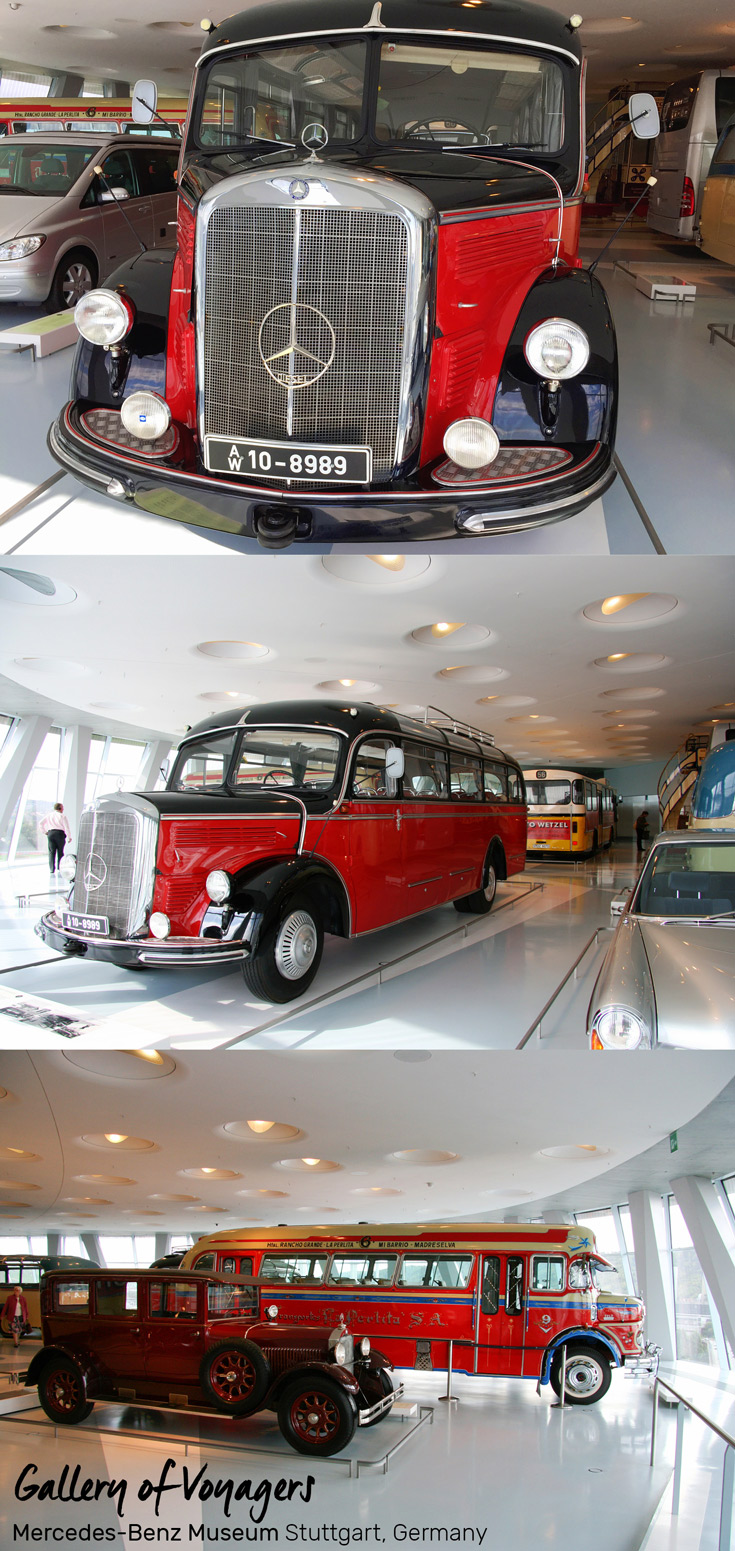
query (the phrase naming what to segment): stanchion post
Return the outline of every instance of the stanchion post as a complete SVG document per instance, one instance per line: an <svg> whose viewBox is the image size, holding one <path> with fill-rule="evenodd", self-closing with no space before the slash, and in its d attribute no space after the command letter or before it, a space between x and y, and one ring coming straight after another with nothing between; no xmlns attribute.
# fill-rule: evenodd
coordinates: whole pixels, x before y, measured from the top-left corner
<svg viewBox="0 0 735 1551"><path fill-rule="evenodd" d="M653 1397L653 1406L651 1436L650 1465L652 1469L655 1462L655 1455L657 1436L658 1410L659 1381L657 1376L654 1380Z"/></svg>
<svg viewBox="0 0 735 1551"><path fill-rule="evenodd" d="M447 1386L445 1394L438 1397L438 1400L449 1405L456 1405L459 1403L457 1397L452 1394L452 1387L453 1345L453 1340L448 1340L448 1347Z"/></svg>
<svg viewBox="0 0 735 1551"><path fill-rule="evenodd" d="M564 1409L565 1403L566 1365L566 1357L567 1347L565 1343L561 1349L561 1363L560 1374L561 1378L560 1391L560 1406Z"/></svg>
<svg viewBox="0 0 735 1551"><path fill-rule="evenodd" d="M733 1494L735 1483L735 1452L732 1447L727 1445L723 1462L723 1472L719 1543L718 1551L731 1551L733 1516Z"/></svg>
<svg viewBox="0 0 735 1551"><path fill-rule="evenodd" d="M684 1431L684 1425L686 1414L686 1406L680 1401L677 1406L677 1426L671 1514L673 1518L678 1516L679 1508L682 1470Z"/></svg>

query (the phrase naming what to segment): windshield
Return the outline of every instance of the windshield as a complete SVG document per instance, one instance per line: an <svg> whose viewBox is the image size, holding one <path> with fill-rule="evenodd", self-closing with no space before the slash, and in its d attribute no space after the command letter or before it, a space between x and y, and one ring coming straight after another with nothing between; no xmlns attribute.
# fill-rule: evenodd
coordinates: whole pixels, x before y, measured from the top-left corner
<svg viewBox="0 0 735 1551"><path fill-rule="evenodd" d="M303 791L326 791L335 781L341 741L337 735L308 729L281 730L269 728L246 732L241 745L233 784L239 789L285 788Z"/></svg>
<svg viewBox="0 0 735 1551"><path fill-rule="evenodd" d="M647 866L642 875L637 896L633 906L634 912L646 916L679 916L705 918L724 916L735 911L735 841L731 843L691 843L684 845L661 845L654 848Z"/></svg>
<svg viewBox="0 0 735 1551"><path fill-rule="evenodd" d="M234 746L235 733L230 733L211 736L190 744L181 752L176 762L168 790L184 792L199 792L222 788L228 771Z"/></svg>
<svg viewBox="0 0 735 1551"><path fill-rule="evenodd" d="M613 1266L605 1265L591 1258L589 1265L594 1287L599 1291L622 1294L626 1291L622 1278L618 1270Z"/></svg>
<svg viewBox="0 0 735 1551"><path fill-rule="evenodd" d="M77 181L89 161L99 153L99 146L70 146L62 142L55 144L47 142L40 144L35 138L19 146L8 143L0 147L0 191L15 193L36 194L46 197L60 197L66 194Z"/></svg>
<svg viewBox="0 0 735 1551"><path fill-rule="evenodd" d="M558 64L527 54L408 42L385 42L381 48L377 114L377 138L382 141L423 141L460 146L489 146L525 149L551 153L559 151L564 137L562 72Z"/></svg>
<svg viewBox="0 0 735 1551"><path fill-rule="evenodd" d="M327 131L330 143L356 142L363 130L363 106L367 43L362 40L343 44L305 41L296 45L264 48L233 58L215 60L206 75L195 130L199 144L206 149L223 149L259 141L297 144L306 125L320 123Z"/></svg>
<svg viewBox="0 0 735 1551"><path fill-rule="evenodd" d="M526 779L527 800L529 804L552 806L570 805L571 801L571 786L569 781L558 780L542 782L538 781L530 781Z"/></svg>
<svg viewBox="0 0 735 1551"><path fill-rule="evenodd" d="M254 1287L241 1284L225 1284L213 1283L207 1287L207 1313L210 1320L222 1318L250 1318L257 1313L257 1293Z"/></svg>

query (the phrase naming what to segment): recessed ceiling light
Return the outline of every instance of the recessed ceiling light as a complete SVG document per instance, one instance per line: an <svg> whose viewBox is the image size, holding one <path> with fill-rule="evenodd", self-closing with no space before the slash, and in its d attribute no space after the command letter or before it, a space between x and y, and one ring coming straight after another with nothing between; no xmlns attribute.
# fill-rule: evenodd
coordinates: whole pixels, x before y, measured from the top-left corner
<svg viewBox="0 0 735 1551"><path fill-rule="evenodd" d="M671 658L663 654L635 652L619 652L595 659L592 665L605 671L626 672L637 672L657 670L671 664Z"/></svg>
<svg viewBox="0 0 735 1551"><path fill-rule="evenodd" d="M348 688L355 691L357 696L378 691L382 687L376 682L350 678L340 678L320 682L315 686L319 689L338 694Z"/></svg>
<svg viewBox="0 0 735 1551"><path fill-rule="evenodd" d="M216 640L197 643L196 651L206 656L219 659L245 661L262 658L270 654L270 648L262 643L244 640Z"/></svg>
<svg viewBox="0 0 735 1551"><path fill-rule="evenodd" d="M624 628L653 623L670 615L683 607L674 595L659 593L631 593L613 595L586 605L582 612L584 617L592 623Z"/></svg>
<svg viewBox="0 0 735 1551"><path fill-rule="evenodd" d="M109 1080L121 1080L133 1082L145 1082L169 1076L176 1071L176 1063L170 1055L153 1050L96 1049L84 1050L74 1049L62 1051L62 1058L71 1065Z"/></svg>
<svg viewBox="0 0 735 1551"><path fill-rule="evenodd" d="M536 703L536 697L532 697L527 695L494 695L480 698L476 703L482 705L487 704L491 704L494 709L499 709L524 706L532 703Z"/></svg>
<svg viewBox="0 0 735 1551"><path fill-rule="evenodd" d="M356 555L332 554L321 558L321 567L333 580L366 588L387 587L405 588L430 581L432 558L426 555Z"/></svg>
<svg viewBox="0 0 735 1551"><path fill-rule="evenodd" d="M288 1198L289 1193L284 1191L279 1190L252 1188L245 1188L235 1193L239 1196L248 1197L258 1197L271 1199L284 1199Z"/></svg>
<svg viewBox="0 0 735 1551"><path fill-rule="evenodd" d="M131 1186L138 1182L131 1178L106 1174L84 1174L73 1176L73 1180L83 1183L108 1185Z"/></svg>
<svg viewBox="0 0 735 1551"><path fill-rule="evenodd" d="M29 657L14 658L15 665L25 671L42 674L59 674L62 679L81 677L91 675L92 671L91 667L81 662L50 657Z"/></svg>
<svg viewBox="0 0 735 1551"><path fill-rule="evenodd" d="M389 1187L374 1186L372 1187L359 1187L351 1189L349 1193L359 1196L368 1196L395 1197L403 1194L403 1192L397 1189Z"/></svg>
<svg viewBox="0 0 735 1551"><path fill-rule="evenodd" d="M396 1150L388 1155L388 1159L408 1164L424 1165L428 1164L435 1165L448 1164L459 1160L459 1154L449 1151L437 1149L424 1149Z"/></svg>
<svg viewBox="0 0 735 1551"><path fill-rule="evenodd" d="M18 1148L4 1146L0 1148L0 1158L4 1161L41 1161L40 1155L34 1152L25 1150Z"/></svg>
<svg viewBox="0 0 735 1551"><path fill-rule="evenodd" d="M117 1151L141 1151L154 1149L157 1144L153 1141L142 1137L126 1135L119 1133L89 1133L83 1135L78 1139L86 1146L102 1149L111 1148Z"/></svg>
<svg viewBox="0 0 735 1551"><path fill-rule="evenodd" d="M185 1177L209 1181L237 1180L243 1177L240 1172L220 1168L213 1166L200 1166L178 1170L180 1174Z"/></svg>
<svg viewBox="0 0 735 1551"><path fill-rule="evenodd" d="M37 1190L41 1188L38 1184L13 1180L0 1179L0 1189L4 1190L19 1191L25 1192Z"/></svg>
<svg viewBox="0 0 735 1551"><path fill-rule="evenodd" d="M77 597L76 591L66 583L58 581L43 574L13 566L4 565L0 567L0 602L18 604L24 607L39 606L56 607L74 602Z"/></svg>
<svg viewBox="0 0 735 1551"><path fill-rule="evenodd" d="M664 696L667 692L659 687L647 686L645 687L631 687L610 689L600 692L600 698L612 698L627 702L637 702Z"/></svg>
<svg viewBox="0 0 735 1551"><path fill-rule="evenodd" d="M291 1172L313 1173L330 1172L341 1170L342 1165L335 1161L318 1158L291 1158L278 1161L273 1167Z"/></svg>
<svg viewBox="0 0 735 1551"><path fill-rule="evenodd" d="M406 562L406 557L401 555L372 555L367 557L371 562L391 572L399 573L404 570Z"/></svg>
<svg viewBox="0 0 735 1551"><path fill-rule="evenodd" d="M558 1145L540 1149L539 1156L562 1160L583 1159L593 1156L605 1156L609 1155L609 1150L590 1143L584 1144L579 1143Z"/></svg>
<svg viewBox="0 0 735 1551"><path fill-rule="evenodd" d="M508 670L493 665L473 666L460 665L444 668L436 675L463 683L484 683L503 679L509 676Z"/></svg>
<svg viewBox="0 0 735 1551"><path fill-rule="evenodd" d="M188 1194L166 1193L153 1193L147 1199L156 1199L170 1203L193 1203L199 1200L199 1198Z"/></svg>
<svg viewBox="0 0 735 1551"><path fill-rule="evenodd" d="M469 649L494 642L497 638L486 626L457 621L453 622L444 620L418 627L411 632L411 638L420 644L440 649L451 644L452 649Z"/></svg>
<svg viewBox="0 0 735 1551"><path fill-rule="evenodd" d="M228 1137L253 1144L262 1141L268 1143L283 1142L297 1139L303 1134L299 1127L281 1122L262 1120L228 1121L222 1128Z"/></svg>

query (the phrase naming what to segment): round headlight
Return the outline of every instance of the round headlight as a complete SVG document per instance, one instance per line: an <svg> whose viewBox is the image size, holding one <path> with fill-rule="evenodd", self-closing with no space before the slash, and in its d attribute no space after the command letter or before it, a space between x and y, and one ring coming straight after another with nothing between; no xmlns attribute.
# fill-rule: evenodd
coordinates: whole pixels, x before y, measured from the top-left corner
<svg viewBox="0 0 735 1551"><path fill-rule="evenodd" d="M449 459L461 468L478 469L491 463L497 456L500 444L496 432L489 423L479 418L470 418L453 422L444 435L443 445Z"/></svg>
<svg viewBox="0 0 735 1551"><path fill-rule="evenodd" d="M211 901L216 904L221 904L228 898L231 888L231 881L229 876L224 870L213 870L206 878L205 886L206 892Z"/></svg>
<svg viewBox="0 0 735 1551"><path fill-rule="evenodd" d="M70 881L74 878L76 870L76 858L71 855L62 858L59 864L58 870L61 876Z"/></svg>
<svg viewBox="0 0 735 1551"><path fill-rule="evenodd" d="M75 308L74 319L79 333L91 343L108 347L117 343L127 335L133 323L134 313L129 301L114 291L102 288L90 291L80 299Z"/></svg>
<svg viewBox="0 0 735 1551"><path fill-rule="evenodd" d="M568 320L562 319L549 319L538 325L527 336L524 346L524 353L529 364L538 375L547 379L557 379L564 380L578 375L585 367L589 359L590 349L589 340L582 329Z"/></svg>
<svg viewBox="0 0 735 1551"><path fill-rule="evenodd" d="M622 1006L615 1006L604 1009L596 1018L593 1025L593 1031L604 1048L623 1049L633 1049L643 1045L650 1046L650 1032L644 1020L632 1010Z"/></svg>
<svg viewBox="0 0 735 1551"><path fill-rule="evenodd" d="M360 1342L360 1352L362 1357L366 1358L370 1355L371 1347L370 1338L363 1337Z"/></svg>
<svg viewBox="0 0 735 1551"><path fill-rule="evenodd" d="M333 1347L334 1359L335 1363L339 1365L345 1365L347 1358L347 1350L346 1343L342 1340L338 1340Z"/></svg>
<svg viewBox="0 0 735 1551"><path fill-rule="evenodd" d="M170 934L171 926L169 918L163 912L154 912L151 916L149 922L149 928L153 936L159 939L165 938Z"/></svg>
<svg viewBox="0 0 735 1551"><path fill-rule="evenodd" d="M121 417L124 427L130 434L147 441L153 441L165 434L171 424L171 415L168 405L157 395L147 391L138 391L129 395L123 402L121 408Z"/></svg>

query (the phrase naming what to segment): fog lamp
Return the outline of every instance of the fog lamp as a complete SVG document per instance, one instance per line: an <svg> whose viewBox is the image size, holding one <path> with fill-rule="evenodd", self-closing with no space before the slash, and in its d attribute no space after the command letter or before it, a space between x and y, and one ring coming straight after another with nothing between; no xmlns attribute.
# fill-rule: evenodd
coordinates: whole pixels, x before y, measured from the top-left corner
<svg viewBox="0 0 735 1551"><path fill-rule="evenodd" d="M151 916L149 922L149 928L153 936L159 939L164 939L170 934L171 926L169 918L163 912L154 912Z"/></svg>
<svg viewBox="0 0 735 1551"><path fill-rule="evenodd" d="M168 405L159 396L148 391L136 391L128 396L123 402L121 408L121 420L126 430L132 435L146 441L156 440L165 434L171 424L171 414Z"/></svg>
<svg viewBox="0 0 735 1551"><path fill-rule="evenodd" d="M224 870L214 870L206 877L205 888L206 892L211 901L216 904L222 904L229 896L231 889L231 881L229 876Z"/></svg>
<svg viewBox="0 0 735 1551"><path fill-rule="evenodd" d="M615 1006L603 1010L594 1020L593 1033L603 1048L629 1049L650 1045L650 1032L644 1020L632 1010L622 1006Z"/></svg>
<svg viewBox="0 0 735 1551"><path fill-rule="evenodd" d="M79 300L74 310L74 321L79 332L88 342L107 347L116 344L126 336L132 325L135 316L132 304L118 293L108 289L101 288L90 291Z"/></svg>
<svg viewBox="0 0 735 1551"><path fill-rule="evenodd" d="M590 347L588 338L582 329L568 320L555 318L547 320L535 327L526 338L524 345L524 353L529 364L538 375L547 379L564 380L578 375L589 361Z"/></svg>
<svg viewBox="0 0 735 1551"><path fill-rule="evenodd" d="M490 464L497 456L500 445L496 432L489 423L479 418L469 418L453 422L445 433L443 441L444 449L449 459L461 468L478 469Z"/></svg>

